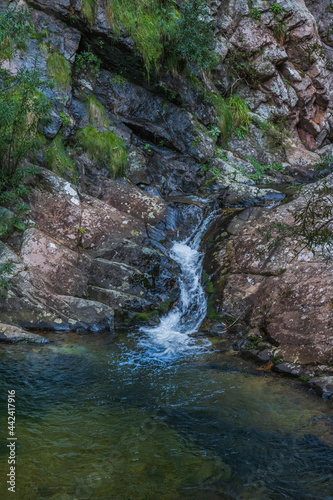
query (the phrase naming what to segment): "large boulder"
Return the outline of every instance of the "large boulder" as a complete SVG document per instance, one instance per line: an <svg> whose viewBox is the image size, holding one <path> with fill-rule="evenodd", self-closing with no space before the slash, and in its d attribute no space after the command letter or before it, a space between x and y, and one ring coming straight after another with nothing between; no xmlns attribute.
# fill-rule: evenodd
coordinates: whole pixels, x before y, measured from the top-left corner
<svg viewBox="0 0 333 500"><path fill-rule="evenodd" d="M22 238L20 251L16 252L7 245L1 247L0 261L13 262L13 268L6 278L11 284L6 298L0 298L0 321L13 322L26 328L59 330L92 331L113 330L113 310L131 318L138 312L157 310L165 312L161 304L168 302L171 294L176 299L178 267L160 250L152 248L155 243L148 235L146 226L154 236L154 226L167 214L167 206L159 197L145 193L135 186L106 178L104 183L96 183L91 189L98 198L79 192L73 185L49 171L41 169L32 186L29 198L31 208L30 217L36 226L26 230ZM161 237L157 230L156 237Z"/></svg>
<svg viewBox="0 0 333 500"><path fill-rule="evenodd" d="M333 263L322 255L318 247L315 254L306 248L294 237L287 237L275 230L274 225L294 224L293 213L305 204L313 192L314 187L306 194L289 203L274 209L249 208L244 211L228 225L227 230L231 237L224 250L215 251L214 255L219 271L213 279L217 287L222 282L223 294L220 310L246 322L252 328L260 326L261 335L279 347L279 353L285 361L305 363L332 364L333 360Z"/></svg>

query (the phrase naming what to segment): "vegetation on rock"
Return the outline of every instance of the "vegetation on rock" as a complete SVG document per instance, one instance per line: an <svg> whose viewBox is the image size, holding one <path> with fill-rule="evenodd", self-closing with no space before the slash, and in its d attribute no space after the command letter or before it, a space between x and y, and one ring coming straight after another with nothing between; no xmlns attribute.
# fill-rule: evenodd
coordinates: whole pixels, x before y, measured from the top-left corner
<svg viewBox="0 0 333 500"><path fill-rule="evenodd" d="M212 101L217 117L217 125L220 130L222 138L222 143L225 147L228 143L228 141L235 132L246 132L250 122L250 113L247 104L241 97L234 95L226 99L217 94L210 93L208 98Z"/></svg>
<svg viewBox="0 0 333 500"><path fill-rule="evenodd" d="M71 69L68 62L64 56L56 51L50 53L47 59L47 68L48 76L53 79L58 88L66 88L70 85L71 81Z"/></svg>
<svg viewBox="0 0 333 500"><path fill-rule="evenodd" d="M69 157L66 151L62 137L58 134L53 140L49 146L45 151L45 163L48 168L62 177L68 170L71 174L73 184L77 181L77 174L73 160Z"/></svg>
<svg viewBox="0 0 333 500"><path fill-rule="evenodd" d="M78 143L96 162L100 168L108 168L115 178L116 177L123 175L128 164L127 152L124 141L111 132L98 132L95 127L89 126L78 131L76 138Z"/></svg>
<svg viewBox="0 0 333 500"><path fill-rule="evenodd" d="M50 109L50 102L41 91L50 83L44 80L36 67L29 69L22 68L14 76L2 64L11 59L17 51L25 49L28 36L32 34L32 27L29 16L24 8L6 9L0 13L0 139L0 206L7 207L1 211L0 236L4 240L15 230L24 230L26 226L25 222L28 212L28 207L23 201L29 191L23 182L25 177L34 175L38 168L21 163L38 145L38 129L39 125L47 122L48 113ZM10 263L2 263L0 269L0 291L8 288L6 280L4 282L3 274L8 272Z"/></svg>
<svg viewBox="0 0 333 500"><path fill-rule="evenodd" d="M201 0L185 1L179 11L175 0L154 0L150 1L144 0L108 0L107 15L115 33L118 37L122 30L133 38L138 50L142 55L146 69L148 73L153 69L158 70L163 62L170 70L178 66L181 59L183 64L192 62L204 70L210 70L216 63L217 57L212 50L212 27L208 17L205 5Z"/></svg>

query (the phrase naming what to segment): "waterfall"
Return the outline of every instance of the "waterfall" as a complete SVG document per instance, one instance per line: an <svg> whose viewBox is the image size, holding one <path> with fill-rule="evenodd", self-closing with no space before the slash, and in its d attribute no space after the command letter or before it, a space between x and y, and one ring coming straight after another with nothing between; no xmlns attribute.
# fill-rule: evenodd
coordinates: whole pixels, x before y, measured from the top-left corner
<svg viewBox="0 0 333 500"><path fill-rule="evenodd" d="M198 354L207 348L210 342L206 339L199 341L190 335L197 332L207 312L207 301L201 281L203 253L199 251L199 247L203 233L216 214L213 212L198 224L190 237L181 242L175 241L168 253L171 258L179 264L181 271L179 279L180 293L179 301L172 311L163 317L158 325L154 327L143 327L139 329L142 334L139 340L139 345L142 349L144 357L165 363L169 362L189 354Z"/></svg>

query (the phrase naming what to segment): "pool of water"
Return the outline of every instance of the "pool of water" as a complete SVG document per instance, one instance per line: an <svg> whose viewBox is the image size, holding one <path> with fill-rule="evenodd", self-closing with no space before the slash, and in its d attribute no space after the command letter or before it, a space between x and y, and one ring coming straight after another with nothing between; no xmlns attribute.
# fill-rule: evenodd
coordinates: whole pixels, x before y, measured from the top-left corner
<svg viewBox="0 0 333 500"><path fill-rule="evenodd" d="M53 343L37 347L14 345L0 348L1 408L1 498L17 498L21 500L55 499L60 500L110 499L121 500L234 499L259 500L304 499L333 499L333 409L331 403L319 399L298 382L261 371L237 357L236 353L219 353L218 343L198 350L198 355L189 354L167 363L160 363L144 355L142 339L146 332L123 332L113 335L46 334ZM6 491L7 457L7 392L16 389L17 491L15 495Z"/></svg>

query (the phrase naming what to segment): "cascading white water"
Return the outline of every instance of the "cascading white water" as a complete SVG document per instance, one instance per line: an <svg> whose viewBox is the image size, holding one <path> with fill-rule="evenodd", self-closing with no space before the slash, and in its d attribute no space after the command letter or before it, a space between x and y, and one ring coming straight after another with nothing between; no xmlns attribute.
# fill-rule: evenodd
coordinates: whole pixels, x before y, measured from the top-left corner
<svg viewBox="0 0 333 500"><path fill-rule="evenodd" d="M211 343L206 339L199 342L190 335L197 332L207 312L207 302L204 290L201 283L203 253L199 252L201 237L215 214L214 212L196 227L192 235L184 241L174 243L169 252L169 256L179 264L181 270L180 281L180 298L174 309L164 316L156 327L143 327L139 330L145 334L139 339L139 346L143 349L145 357L166 363L190 353L200 352Z"/></svg>

